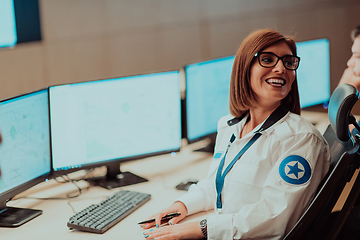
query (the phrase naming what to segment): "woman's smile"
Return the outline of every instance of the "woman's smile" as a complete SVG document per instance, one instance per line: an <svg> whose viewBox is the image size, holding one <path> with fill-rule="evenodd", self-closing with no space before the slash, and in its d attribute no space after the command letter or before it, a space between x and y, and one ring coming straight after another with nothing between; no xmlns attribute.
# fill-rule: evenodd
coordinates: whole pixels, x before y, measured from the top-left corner
<svg viewBox="0 0 360 240"><path fill-rule="evenodd" d="M282 78L268 78L270 79L266 79L266 82L271 85L277 87L282 87L286 84L286 80Z"/></svg>

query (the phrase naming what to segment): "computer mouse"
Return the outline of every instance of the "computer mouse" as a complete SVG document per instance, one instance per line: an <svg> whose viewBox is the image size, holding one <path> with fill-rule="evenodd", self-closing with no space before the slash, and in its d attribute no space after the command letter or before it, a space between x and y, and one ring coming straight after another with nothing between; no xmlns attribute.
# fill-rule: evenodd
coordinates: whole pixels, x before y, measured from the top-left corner
<svg viewBox="0 0 360 240"><path fill-rule="evenodd" d="M176 189L186 191L188 191L189 187L193 184L195 184L199 181L195 179L187 179L189 180L185 180L180 183L176 186Z"/></svg>

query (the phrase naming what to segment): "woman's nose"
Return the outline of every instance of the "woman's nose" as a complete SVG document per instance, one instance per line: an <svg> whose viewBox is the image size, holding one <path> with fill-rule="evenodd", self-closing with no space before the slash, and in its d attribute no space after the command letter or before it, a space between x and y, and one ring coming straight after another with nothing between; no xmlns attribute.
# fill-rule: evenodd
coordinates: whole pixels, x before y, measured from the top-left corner
<svg viewBox="0 0 360 240"><path fill-rule="evenodd" d="M284 64L283 64L282 60L279 60L275 66L274 65L273 69L275 72L279 72L283 73L285 70Z"/></svg>

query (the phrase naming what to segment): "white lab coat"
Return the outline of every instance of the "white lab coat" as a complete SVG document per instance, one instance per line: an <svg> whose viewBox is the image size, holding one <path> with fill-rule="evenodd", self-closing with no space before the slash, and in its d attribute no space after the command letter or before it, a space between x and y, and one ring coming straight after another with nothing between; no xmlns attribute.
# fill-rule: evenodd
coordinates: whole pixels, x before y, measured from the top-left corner
<svg viewBox="0 0 360 240"><path fill-rule="evenodd" d="M281 119L262 133L260 137L236 163L226 176L222 194L222 213L209 216L207 220L208 239L281 239L293 227L312 199L319 184L328 171L330 163L330 151L327 143L315 127L300 116L289 112ZM210 167L207 178L190 187L189 192L178 199L186 205L189 215L201 211L216 209L216 195L215 181L217 169L229 142L230 137L234 133L237 138L231 146L225 159L224 169L260 127L262 123L240 140L240 132L244 125L248 116L244 117L241 121L229 127L227 121L234 118L229 114L218 121L218 132L213 160ZM293 183L284 175L285 169L281 163L293 155L300 156L310 168L306 171L309 175L305 182ZM301 178L301 172L298 172L297 177ZM295 174L288 175L294 179Z"/></svg>

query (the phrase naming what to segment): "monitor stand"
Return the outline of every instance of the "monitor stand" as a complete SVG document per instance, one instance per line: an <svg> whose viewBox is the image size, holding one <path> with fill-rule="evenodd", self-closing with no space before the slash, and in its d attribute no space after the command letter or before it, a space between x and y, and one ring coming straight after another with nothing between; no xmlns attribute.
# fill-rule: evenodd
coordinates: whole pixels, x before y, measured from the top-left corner
<svg viewBox="0 0 360 240"><path fill-rule="evenodd" d="M33 209L21 208L10 207L6 207L6 205L3 205L4 207L0 209L0 227L17 227L42 214L42 210Z"/></svg>
<svg viewBox="0 0 360 240"><path fill-rule="evenodd" d="M203 152L210 153L214 153L215 142L210 142L210 143L203 147L203 148L193 150L196 152Z"/></svg>
<svg viewBox="0 0 360 240"><path fill-rule="evenodd" d="M86 179L87 182L88 180L91 184L103 187L110 190L111 189L126 186L144 182L149 181L146 179L141 177L130 172L121 172L120 169L120 164L118 163L116 164L107 165L107 172L105 176L97 177Z"/></svg>
<svg viewBox="0 0 360 240"><path fill-rule="evenodd" d="M211 134L213 135L208 136L208 140L209 140L207 145L199 149L196 149L193 151L198 152L204 152L213 154L214 152L215 145L216 139L216 134Z"/></svg>

